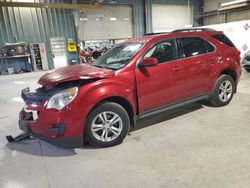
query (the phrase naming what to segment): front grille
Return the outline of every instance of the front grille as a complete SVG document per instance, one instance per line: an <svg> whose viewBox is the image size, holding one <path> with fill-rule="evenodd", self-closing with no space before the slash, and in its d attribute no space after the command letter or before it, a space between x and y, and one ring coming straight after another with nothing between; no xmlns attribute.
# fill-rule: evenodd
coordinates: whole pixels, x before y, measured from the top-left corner
<svg viewBox="0 0 250 188"><path fill-rule="evenodd" d="M54 94L59 92L63 90L68 88L77 86L79 87L85 84L95 81L94 79L91 79L87 80L81 80L65 82L56 85L50 89L46 89L45 87L41 87L37 88L34 92L31 92L29 88L26 88L21 91L21 96L23 100L24 100L26 104L38 104L38 105L42 104L46 101L50 99Z"/></svg>
<svg viewBox="0 0 250 188"><path fill-rule="evenodd" d="M48 99L48 95L46 93L42 88L38 88L35 92L31 92L29 88L26 88L22 90L21 95L21 96L25 102L25 103L30 104L28 103L33 104L41 104L47 100Z"/></svg>

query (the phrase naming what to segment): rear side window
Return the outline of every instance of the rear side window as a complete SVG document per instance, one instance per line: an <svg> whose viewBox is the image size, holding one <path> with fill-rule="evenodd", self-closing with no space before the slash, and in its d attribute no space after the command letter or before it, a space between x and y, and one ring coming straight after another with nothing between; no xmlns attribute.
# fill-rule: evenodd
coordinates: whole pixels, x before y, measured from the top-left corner
<svg viewBox="0 0 250 188"><path fill-rule="evenodd" d="M205 41L206 46L208 54L210 52L211 52L215 51L215 47L207 41Z"/></svg>
<svg viewBox="0 0 250 188"><path fill-rule="evenodd" d="M230 47L235 47L235 46L227 36L223 34L215 34L217 35L212 35L212 37L216 39L222 43Z"/></svg>
<svg viewBox="0 0 250 188"><path fill-rule="evenodd" d="M206 47L205 42L202 38L198 37L184 37L186 38L181 38L182 45L183 49L183 54L184 52L185 57L189 57L198 55L206 53L207 51Z"/></svg>

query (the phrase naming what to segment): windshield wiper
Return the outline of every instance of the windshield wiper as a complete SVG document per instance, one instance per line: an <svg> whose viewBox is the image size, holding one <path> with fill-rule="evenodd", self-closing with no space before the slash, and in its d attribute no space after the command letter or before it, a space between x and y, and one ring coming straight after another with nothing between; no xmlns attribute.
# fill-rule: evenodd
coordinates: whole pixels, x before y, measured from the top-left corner
<svg viewBox="0 0 250 188"><path fill-rule="evenodd" d="M115 70L119 70L114 68L109 67L105 67L100 65L90 65L93 66L101 68Z"/></svg>
<svg viewBox="0 0 250 188"><path fill-rule="evenodd" d="M100 65L95 65L91 64L91 66L93 66L101 68L106 68Z"/></svg>

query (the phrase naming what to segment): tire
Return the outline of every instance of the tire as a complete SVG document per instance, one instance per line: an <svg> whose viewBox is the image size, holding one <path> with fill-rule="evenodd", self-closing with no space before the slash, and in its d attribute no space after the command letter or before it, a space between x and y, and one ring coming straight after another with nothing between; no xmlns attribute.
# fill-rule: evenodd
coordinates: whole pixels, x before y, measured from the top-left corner
<svg viewBox="0 0 250 188"><path fill-rule="evenodd" d="M229 104L233 97L235 90L236 92L236 87L235 82L231 76L223 74L217 79L213 93L210 100L211 104L217 107L224 106L228 104Z"/></svg>
<svg viewBox="0 0 250 188"><path fill-rule="evenodd" d="M130 120L128 114L124 108L120 105L116 103L110 102L106 102L101 104L92 110L88 116L86 121L85 130L85 137L87 142L91 145L97 147L109 147L117 145L121 143L127 135L130 128Z"/></svg>

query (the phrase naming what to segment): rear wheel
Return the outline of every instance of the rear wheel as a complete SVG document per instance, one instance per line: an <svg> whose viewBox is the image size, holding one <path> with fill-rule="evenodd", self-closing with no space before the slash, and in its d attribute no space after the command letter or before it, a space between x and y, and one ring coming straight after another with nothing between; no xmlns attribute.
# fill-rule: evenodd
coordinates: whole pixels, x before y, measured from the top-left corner
<svg viewBox="0 0 250 188"><path fill-rule="evenodd" d="M214 106L224 106L228 104L231 101L234 94L235 88L236 86L234 81L231 76L223 74L217 79L215 88L214 90L211 98L210 101Z"/></svg>
<svg viewBox="0 0 250 188"><path fill-rule="evenodd" d="M130 122L129 117L125 109L120 105L116 103L110 102L106 102L96 107L89 115L86 122L85 133L86 140L92 145L98 147L108 147L120 144L124 139L128 133L130 125Z"/></svg>

